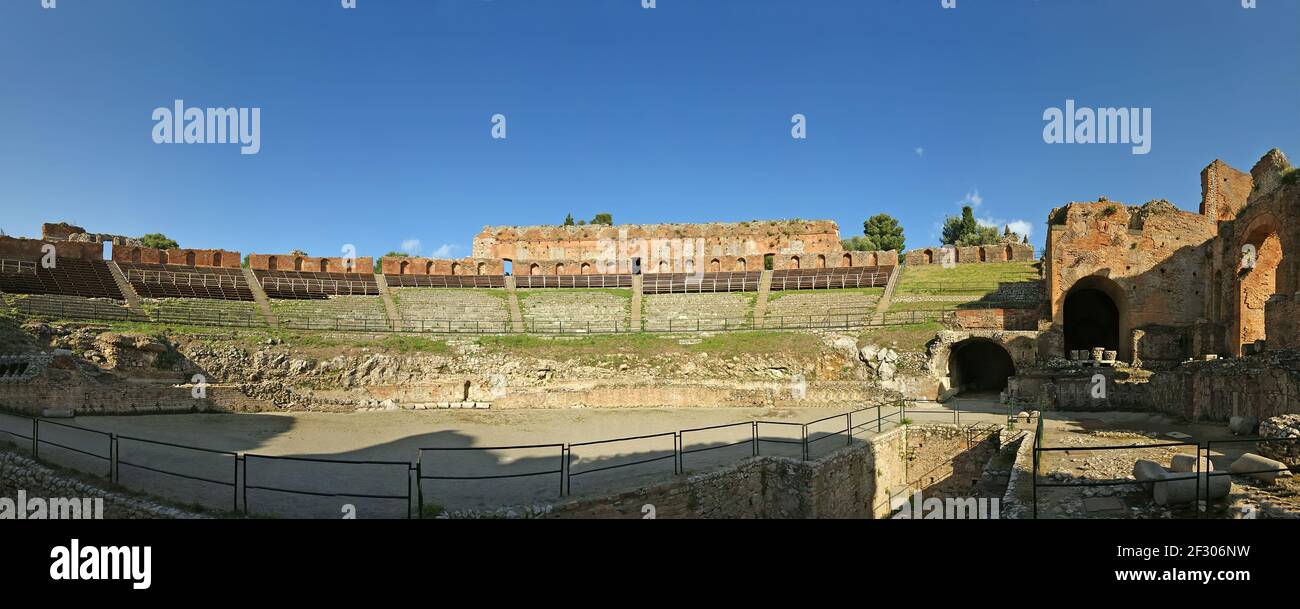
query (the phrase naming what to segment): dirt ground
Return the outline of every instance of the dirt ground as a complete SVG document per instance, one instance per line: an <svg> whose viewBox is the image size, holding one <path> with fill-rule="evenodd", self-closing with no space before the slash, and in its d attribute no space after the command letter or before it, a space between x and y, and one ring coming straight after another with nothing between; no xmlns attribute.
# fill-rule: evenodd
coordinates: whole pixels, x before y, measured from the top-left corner
<svg viewBox="0 0 1300 609"><path fill-rule="evenodd" d="M566 495L578 495L627 489L673 476L675 431L740 423L730 427L682 433L682 468L690 474L749 458L754 450L754 421L758 421L759 453L800 457L801 424L848 412L826 409L698 408L668 409L461 410L324 413L195 414L75 418L61 422L118 435L119 480L124 486L207 509L230 511L245 498L236 490L246 482L249 512L284 517L341 517L345 504L354 506L357 517L404 517L408 511L407 494L423 495L424 502L451 509L484 508L556 501L561 493L562 444L571 444ZM94 474L107 474L108 459L72 452L55 444L107 457L109 436L42 423L41 458ZM840 416L809 426L810 456L816 458L847 444L848 417ZM915 422L954 422L953 410L937 404L912 404L905 416ZM986 410L983 414L962 412L961 423L1005 421L1005 408L971 402L962 407ZM876 433L875 411L854 414L855 440ZM0 428L30 435L30 423L0 415ZM199 451L140 441L148 440L248 455L241 467L232 454ZM885 408L881 432L894 428L900 415ZM410 465L418 460L423 479L417 488ZM340 464L309 461L316 458L377 463ZM636 436L651 436L633 440L587 445L578 444ZM149 470L188 474L199 481ZM496 449L487 447L530 445L530 448ZM30 440L10 438L20 446L30 446ZM316 494L291 494L276 488Z"/></svg>

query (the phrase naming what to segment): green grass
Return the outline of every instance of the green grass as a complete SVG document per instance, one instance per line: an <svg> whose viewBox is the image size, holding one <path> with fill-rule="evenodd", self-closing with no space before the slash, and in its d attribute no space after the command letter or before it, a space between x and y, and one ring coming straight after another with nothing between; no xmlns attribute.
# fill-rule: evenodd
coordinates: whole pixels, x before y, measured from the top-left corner
<svg viewBox="0 0 1300 609"><path fill-rule="evenodd" d="M935 337L938 332L944 329L942 324L938 322L924 322L922 323L875 328L865 331L859 335L858 346L873 344L891 347L901 351L924 352L928 343Z"/></svg>
<svg viewBox="0 0 1300 609"><path fill-rule="evenodd" d="M254 348L265 345L269 339L275 339L280 343L295 348L370 348L402 353L446 353L451 349L446 342L423 337L391 334L379 339L313 332L266 329L249 330L219 327L145 323L139 322L112 322L107 325L111 331L124 334L141 334L163 339L170 337L223 334L232 334L231 342L246 348Z"/></svg>
<svg viewBox="0 0 1300 609"><path fill-rule="evenodd" d="M911 267L905 266L895 290L895 294L966 293L978 296L995 291L999 283L1013 283L1039 280L1038 261L1028 262L1014 262L958 264L949 269L937 264ZM970 287L961 284L976 284Z"/></svg>
<svg viewBox="0 0 1300 609"><path fill-rule="evenodd" d="M854 294L863 294L878 297L883 296L884 290L883 286L874 288L838 288L826 290L791 290L775 291L770 293L768 303L790 295L801 294L839 294L843 295Z"/></svg>
<svg viewBox="0 0 1300 609"><path fill-rule="evenodd" d="M700 338L698 343L685 345L678 343L682 336L641 333L593 335L570 338L564 337L550 338L533 335L484 336L478 340L485 350L559 359L575 359L626 355L651 356L678 353L707 353L721 357L743 354L794 353L816 355L821 349L820 341L816 336L808 334L770 331L728 332Z"/></svg>

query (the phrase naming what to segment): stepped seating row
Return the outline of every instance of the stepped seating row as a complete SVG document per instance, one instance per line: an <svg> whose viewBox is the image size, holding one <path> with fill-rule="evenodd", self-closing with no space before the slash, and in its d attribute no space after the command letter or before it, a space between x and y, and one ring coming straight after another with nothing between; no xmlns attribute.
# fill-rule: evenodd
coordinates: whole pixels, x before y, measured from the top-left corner
<svg viewBox="0 0 1300 609"><path fill-rule="evenodd" d="M386 275L385 279L390 288L505 288L505 276L498 275L492 276L430 275Z"/></svg>
<svg viewBox="0 0 1300 609"><path fill-rule="evenodd" d="M288 299L324 300L334 296L376 296L380 294L377 280L373 274L355 273L337 273L294 271L253 271L261 286L269 298Z"/></svg>
<svg viewBox="0 0 1300 609"><path fill-rule="evenodd" d="M758 291L762 272L754 272L725 272L696 274L676 273L657 273L643 276L643 293L648 294L726 292Z"/></svg>
<svg viewBox="0 0 1300 609"><path fill-rule="evenodd" d="M146 317L128 309L121 300L50 294L4 294L3 298L6 308L14 310L23 315L51 319L70 319L132 321L147 321Z"/></svg>
<svg viewBox="0 0 1300 609"><path fill-rule="evenodd" d="M384 330L390 327L381 298L369 296L329 296L323 299L310 299L296 298L271 300L272 311L282 326L287 328L308 329L363 329Z"/></svg>
<svg viewBox="0 0 1300 609"><path fill-rule="evenodd" d="M526 329L535 332L608 332L627 330L630 299L627 290L598 291L594 290L527 290L519 292L521 311Z"/></svg>
<svg viewBox="0 0 1300 609"><path fill-rule="evenodd" d="M643 301L644 305L643 329L647 331L673 331L694 329L707 330L717 330L752 326L753 294L719 292L721 293L692 293L647 295Z"/></svg>
<svg viewBox="0 0 1300 609"><path fill-rule="evenodd" d="M208 325L242 327L266 327L266 320L262 313L252 301L227 299L222 300L175 298L150 299L145 299L142 304L150 320L161 323Z"/></svg>
<svg viewBox="0 0 1300 609"><path fill-rule="evenodd" d="M590 275L521 275L515 277L516 287L521 288L631 288L633 280L631 274L592 274Z"/></svg>
<svg viewBox="0 0 1300 609"><path fill-rule="evenodd" d="M799 327L807 323L821 324L828 323L861 323L871 318L880 297L877 293L858 291L819 291L811 292L784 294L767 302L764 316L768 327Z"/></svg>
<svg viewBox="0 0 1300 609"><path fill-rule="evenodd" d="M237 269L119 262L119 266L132 287L142 298L189 298L219 300L252 301L253 295L241 270Z"/></svg>
<svg viewBox="0 0 1300 609"><path fill-rule="evenodd" d="M397 323L402 330L417 332L505 332L512 329L505 290L464 289L398 288L392 290L392 297L402 318Z"/></svg>
<svg viewBox="0 0 1300 609"><path fill-rule="evenodd" d="M53 268L46 268L37 261L14 260L6 259L0 267L0 292L19 294L44 294L125 300L106 262L66 258L55 258Z"/></svg>
<svg viewBox="0 0 1300 609"><path fill-rule="evenodd" d="M887 283L893 267L850 267L831 269L795 269L774 271L771 286L772 291L815 289L836 289L874 287L884 287Z"/></svg>

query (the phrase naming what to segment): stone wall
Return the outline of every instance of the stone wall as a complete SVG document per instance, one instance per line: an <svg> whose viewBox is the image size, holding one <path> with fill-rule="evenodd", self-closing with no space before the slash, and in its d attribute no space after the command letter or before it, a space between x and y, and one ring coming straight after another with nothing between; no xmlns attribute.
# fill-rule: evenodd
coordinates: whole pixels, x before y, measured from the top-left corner
<svg viewBox="0 0 1300 609"><path fill-rule="evenodd" d="M465 258L456 260L415 257L383 257L380 262L382 273L386 275L492 275L499 276L504 274L504 261L497 259ZM570 274L574 274L579 270L575 268Z"/></svg>
<svg viewBox="0 0 1300 609"><path fill-rule="evenodd" d="M103 243L98 243L31 239L0 236L0 258L39 261L44 255L42 248L47 244L54 246L56 257L76 259L92 261L103 260Z"/></svg>
<svg viewBox="0 0 1300 609"><path fill-rule="evenodd" d="M0 442L0 492L0 497L16 500L17 490L25 491L25 497L47 499L56 498L69 499L98 498L103 500L103 517L107 519L153 519L206 518L204 515L172 507L155 500L131 493L115 490L108 490L60 472L30 458L7 449Z"/></svg>
<svg viewBox="0 0 1300 609"><path fill-rule="evenodd" d="M118 246L113 248L112 258L115 262L126 263L164 264L238 269L241 264L241 252L227 250L173 249L165 250L141 246Z"/></svg>
<svg viewBox="0 0 1300 609"><path fill-rule="evenodd" d="M257 271L288 271L373 274L373 259L369 257L346 258L342 257L321 257L297 256L290 254L249 254L250 268Z"/></svg>
<svg viewBox="0 0 1300 609"><path fill-rule="evenodd" d="M997 330L1036 331L1042 312L1036 308L1017 309L989 308L959 309L955 312L957 327L963 330Z"/></svg>
<svg viewBox="0 0 1300 609"><path fill-rule="evenodd" d="M828 253L841 251L838 224L828 220L773 220L735 223L556 226L486 226L474 240L472 255L477 258L509 259L517 263L536 260L606 260L629 257L618 252L645 250L644 263L655 268L662 253L651 244L700 243L702 256L761 256L765 254Z"/></svg>
<svg viewBox="0 0 1300 609"><path fill-rule="evenodd" d="M1269 350L1300 348L1300 293L1290 295L1284 294L1276 294L1267 302L1265 315L1267 331L1266 345Z"/></svg>
<svg viewBox="0 0 1300 609"><path fill-rule="evenodd" d="M954 263L959 264L1019 261L1027 262L1033 260L1033 245L1021 243L1005 243L994 245L953 247L948 245L948 249L956 250L952 253ZM927 247L910 250L906 253L904 263L909 266L936 264L942 264L944 260L944 247Z"/></svg>
<svg viewBox="0 0 1300 609"><path fill-rule="evenodd" d="M653 506L655 518L887 518L891 513L890 496L906 497L918 490L939 496L972 494L986 463L999 450L998 434L940 425L907 425L881 434L813 461L771 456L754 457L725 468L615 494L575 499L552 505L500 509L488 512L469 510L444 514L449 518L541 517L546 518L644 518L646 506Z"/></svg>

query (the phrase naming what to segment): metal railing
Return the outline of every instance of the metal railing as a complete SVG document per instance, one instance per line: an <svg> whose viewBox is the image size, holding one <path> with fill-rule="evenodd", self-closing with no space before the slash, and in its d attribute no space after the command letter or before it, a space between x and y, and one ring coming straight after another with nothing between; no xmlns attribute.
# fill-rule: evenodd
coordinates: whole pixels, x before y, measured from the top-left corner
<svg viewBox="0 0 1300 609"><path fill-rule="evenodd" d="M378 285L370 281L283 277L274 276L257 278L264 291L285 293L322 294L329 295L357 295L362 296L379 294Z"/></svg>
<svg viewBox="0 0 1300 609"><path fill-rule="evenodd" d="M243 284L242 278L231 275L131 269L127 273L127 281L148 284L224 289L222 288L237 289Z"/></svg>
<svg viewBox="0 0 1300 609"><path fill-rule="evenodd" d="M27 274L36 275L36 262L31 261L8 259L0 259L0 274Z"/></svg>

